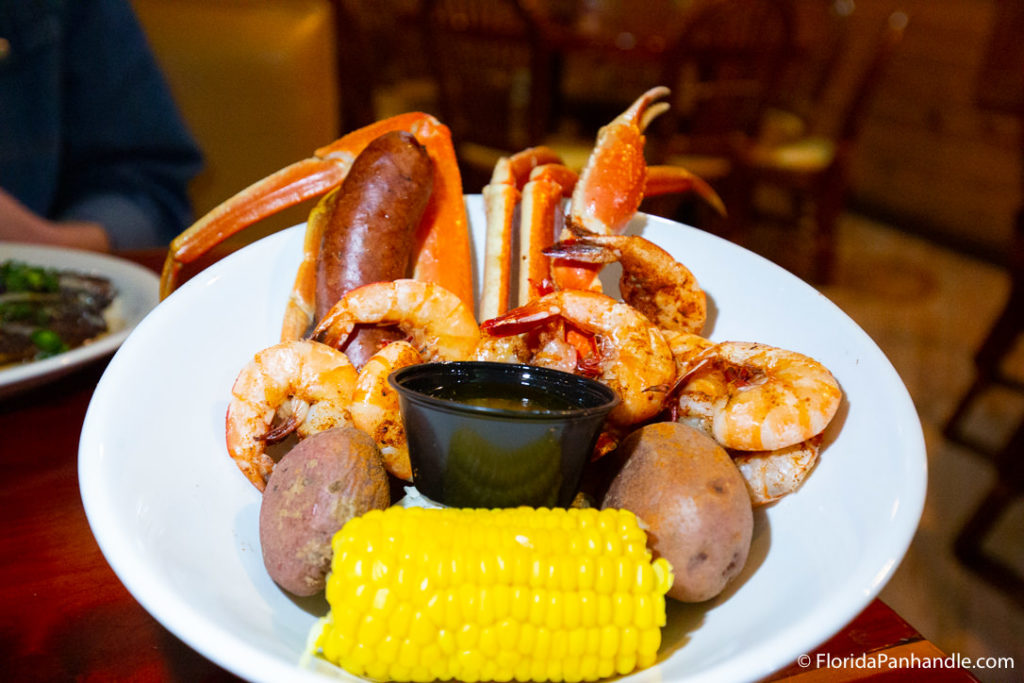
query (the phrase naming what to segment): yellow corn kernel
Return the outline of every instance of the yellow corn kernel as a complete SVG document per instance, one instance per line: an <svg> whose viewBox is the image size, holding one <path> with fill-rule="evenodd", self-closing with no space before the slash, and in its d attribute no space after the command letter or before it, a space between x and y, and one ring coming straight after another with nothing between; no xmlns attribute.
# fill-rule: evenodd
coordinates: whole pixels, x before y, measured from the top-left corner
<svg viewBox="0 0 1024 683"><path fill-rule="evenodd" d="M438 633L438 628L423 611L417 611L412 618L409 630L408 638L414 643L420 645L425 645L437 641Z"/></svg>
<svg viewBox="0 0 1024 683"><path fill-rule="evenodd" d="M620 650L623 653L636 653L639 647L640 633L636 627L630 626L622 627L621 633Z"/></svg>
<svg viewBox="0 0 1024 683"><path fill-rule="evenodd" d="M454 631L445 628L439 630L438 639L438 645L443 655L452 655L456 650L457 645L456 638Z"/></svg>
<svg viewBox="0 0 1024 683"><path fill-rule="evenodd" d="M498 583L491 588L493 619L499 622L505 620L511 614L511 600L512 592L510 586L505 583Z"/></svg>
<svg viewBox="0 0 1024 683"><path fill-rule="evenodd" d="M633 623L635 616L635 605L633 596L628 593L616 593L612 599L613 619L613 623L620 628L624 628Z"/></svg>
<svg viewBox="0 0 1024 683"><path fill-rule="evenodd" d="M613 557L602 553L597 559L596 566L595 589L597 593L605 595L609 594L614 590L615 584L616 564Z"/></svg>
<svg viewBox="0 0 1024 683"><path fill-rule="evenodd" d="M551 650L552 639L550 630L542 626L537 628L533 653L534 659L542 661L547 659Z"/></svg>
<svg viewBox="0 0 1024 683"><path fill-rule="evenodd" d="M587 635L585 629L581 628L573 628L568 633L568 654L573 657L578 657L584 654L586 650Z"/></svg>
<svg viewBox="0 0 1024 683"><path fill-rule="evenodd" d="M596 656L589 654L580 658L580 680L589 681L597 679L598 675L597 671L598 667L598 660Z"/></svg>
<svg viewBox="0 0 1024 683"><path fill-rule="evenodd" d="M617 656L616 661L616 672L622 675L632 672L636 667L637 658L635 653L622 653Z"/></svg>
<svg viewBox="0 0 1024 683"><path fill-rule="evenodd" d="M514 585L511 587L510 606L510 611L512 618L519 622L527 622L529 617L532 600L532 594L525 586L519 585Z"/></svg>
<svg viewBox="0 0 1024 683"><path fill-rule="evenodd" d="M576 629L580 624L581 615L580 610L580 595L574 592L572 593L565 593L563 596L563 613L564 627L568 629Z"/></svg>
<svg viewBox="0 0 1024 683"><path fill-rule="evenodd" d="M659 628L650 628L642 631L640 635L639 651L642 653L656 655L661 643L661 632Z"/></svg>
<svg viewBox="0 0 1024 683"><path fill-rule="evenodd" d="M485 626L480 633L478 647L479 651L487 657L490 658L496 657L499 651L498 637L496 629L492 626Z"/></svg>
<svg viewBox="0 0 1024 683"><path fill-rule="evenodd" d="M479 598L477 602L477 613L476 620L482 625L490 625L495 621L497 608L496 609L495 586L486 585L479 587Z"/></svg>
<svg viewBox="0 0 1024 683"><path fill-rule="evenodd" d="M380 642L377 648L377 660L384 664L390 664L397 661L399 649L402 643L402 639L391 634L386 634Z"/></svg>
<svg viewBox="0 0 1024 683"><path fill-rule="evenodd" d="M358 629L356 637L358 641L370 644L376 644L383 638L386 633L386 621L371 610L364 616Z"/></svg>
<svg viewBox="0 0 1024 683"><path fill-rule="evenodd" d="M635 612L630 622L640 629L646 629L654 624L654 614L653 601L649 595L645 594L637 594L634 601L635 607Z"/></svg>
<svg viewBox="0 0 1024 683"><path fill-rule="evenodd" d="M653 561L643 541L645 537L631 512L616 510L513 509L487 510L393 508L372 512L349 522L333 539L334 556L326 594L331 607L315 645L318 654L355 674L382 680L410 681L458 679L464 681L591 681L655 663L665 617L665 594L672 583L671 568L664 559Z"/></svg>
<svg viewBox="0 0 1024 683"><path fill-rule="evenodd" d="M594 627L597 623L598 603L597 596L592 590L582 590L577 594L577 598L579 606L581 625L585 627Z"/></svg>
<svg viewBox="0 0 1024 683"><path fill-rule="evenodd" d="M475 649L479 640L480 628L474 624L464 624L460 629L456 631L456 641L457 649L463 651L469 651Z"/></svg>
<svg viewBox="0 0 1024 683"><path fill-rule="evenodd" d="M515 620L506 618L496 624L495 629L495 633L500 650L504 652L509 652L514 651L520 639L521 628L519 623Z"/></svg>
<svg viewBox="0 0 1024 683"><path fill-rule="evenodd" d="M534 651L536 646L537 628L530 623L526 622L521 625L519 644L517 649L520 653L527 656L531 655Z"/></svg>
<svg viewBox="0 0 1024 683"><path fill-rule="evenodd" d="M561 591L553 590L548 593L547 616L546 625L553 630L558 631L562 629L564 625L564 611L565 613L563 593Z"/></svg>
<svg viewBox="0 0 1024 683"><path fill-rule="evenodd" d="M569 658L564 661L562 673L562 678L565 683L576 683L582 680L580 669L580 663L578 659L574 658Z"/></svg>
<svg viewBox="0 0 1024 683"><path fill-rule="evenodd" d="M547 591L543 589L536 589L533 593L530 607L529 622L539 627L546 623L548 606Z"/></svg>

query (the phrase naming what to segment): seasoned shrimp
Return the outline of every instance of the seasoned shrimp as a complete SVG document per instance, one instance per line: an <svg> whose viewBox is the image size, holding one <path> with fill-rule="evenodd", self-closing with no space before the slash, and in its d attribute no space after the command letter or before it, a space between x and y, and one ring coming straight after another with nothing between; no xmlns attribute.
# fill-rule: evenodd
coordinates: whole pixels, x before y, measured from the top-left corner
<svg viewBox="0 0 1024 683"><path fill-rule="evenodd" d="M357 378L356 370L343 353L318 342L293 340L280 343L257 353L236 378L226 416L226 441L229 454L248 479L262 492L275 463L265 451L266 442L274 440L275 434L288 433L293 427L300 438L350 421L348 406ZM292 410L287 429L274 429L274 416Z"/></svg>
<svg viewBox="0 0 1024 683"><path fill-rule="evenodd" d="M706 296L692 273L665 250L643 237L632 235L590 235L577 231L575 238L558 242L542 252L549 257L579 262L604 264L618 261L623 268L619 283L620 291L625 301L649 317L655 324L664 329L698 334L703 328L707 317Z"/></svg>
<svg viewBox="0 0 1024 683"><path fill-rule="evenodd" d="M500 337L487 334L481 334L479 343L473 355L473 360L510 363L528 363L531 354L524 338L520 335L512 335Z"/></svg>
<svg viewBox="0 0 1024 683"><path fill-rule="evenodd" d="M679 415L681 420L703 429L726 448L751 451L776 450L802 442L823 431L837 411L842 395L840 387L828 369L813 359L801 354L758 343L742 342L721 342L703 351L692 359L689 372L680 380Z"/></svg>
<svg viewBox="0 0 1024 683"><path fill-rule="evenodd" d="M384 458L386 469L395 476L406 481L411 481L412 475L404 426L402 421L396 392L388 383L389 374L396 369L423 362L419 353L409 342L397 341L387 345L370 357L360 372L352 396L352 401L349 407L354 425L371 436L378 445Z"/></svg>
<svg viewBox="0 0 1024 683"><path fill-rule="evenodd" d="M432 283L409 279L368 284L352 290L340 299L323 318L313 333L313 338L340 349L357 325L396 326L409 336L412 344L425 360L464 360L471 357L479 342L480 332L472 312L459 297L440 286Z"/></svg>
<svg viewBox="0 0 1024 683"><path fill-rule="evenodd" d="M714 345L712 341L697 334L673 330L662 329L662 333L669 345L677 366L677 375L682 378L689 370L692 362L704 350Z"/></svg>
<svg viewBox="0 0 1024 683"><path fill-rule="evenodd" d="M768 451L732 451L733 460L744 477L754 505L762 505L773 502L797 490L810 473L818 457L822 438L820 434L805 441L780 449Z"/></svg>
<svg viewBox="0 0 1024 683"><path fill-rule="evenodd" d="M632 307L599 293L576 290L563 290L548 294L498 317L485 322L481 326L486 333L494 335L518 334L544 326L563 324L593 338L594 354L587 358L577 357L577 367L594 376L617 392L621 401L608 417L611 422L622 425L634 424L654 416L661 410L667 392L676 376L675 363L667 343L658 328Z"/></svg>

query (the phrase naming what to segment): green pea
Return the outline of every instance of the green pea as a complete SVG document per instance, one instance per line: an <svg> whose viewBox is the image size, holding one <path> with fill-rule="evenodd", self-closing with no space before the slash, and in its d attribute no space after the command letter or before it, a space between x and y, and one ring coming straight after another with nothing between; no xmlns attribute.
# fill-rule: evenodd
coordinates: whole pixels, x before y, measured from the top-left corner
<svg viewBox="0 0 1024 683"><path fill-rule="evenodd" d="M42 357L54 355L68 350L68 347L57 333L48 329L37 329L32 332L31 337L34 344L40 349Z"/></svg>

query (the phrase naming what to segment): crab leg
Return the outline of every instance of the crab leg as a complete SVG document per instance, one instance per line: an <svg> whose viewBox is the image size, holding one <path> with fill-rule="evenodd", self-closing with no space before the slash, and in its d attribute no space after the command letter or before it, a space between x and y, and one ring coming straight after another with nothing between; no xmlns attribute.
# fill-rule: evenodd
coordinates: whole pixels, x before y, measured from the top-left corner
<svg viewBox="0 0 1024 683"><path fill-rule="evenodd" d="M520 217L518 264L518 296L517 305L522 305L551 291L553 287L551 279L551 259L542 251L553 243L563 224L558 218L563 199L571 195L577 179L575 172L560 164L548 164L534 168L523 190Z"/></svg>
<svg viewBox="0 0 1024 683"><path fill-rule="evenodd" d="M600 291L599 264L557 263L542 252L554 243L562 227L561 239L569 238L559 217L563 196L571 197L569 223L586 233L609 234L622 232L645 196L693 191L721 214L725 213L724 203L712 187L685 168L673 166L647 166L644 159L645 129L669 105L656 101L668 95L669 89L660 86L643 94L628 109L601 130L594 150L580 175L565 166L555 152L545 147L531 148L499 161L484 194L488 231L481 319L488 319L539 296L552 288ZM516 260L511 259L516 203L521 201Z"/></svg>
<svg viewBox="0 0 1024 683"><path fill-rule="evenodd" d="M281 336L281 341L298 340L304 338L315 316L316 273L320 248L327 225L330 219L328 203L321 199L309 215L304 236L302 258L298 267L294 284L286 307Z"/></svg>
<svg viewBox="0 0 1024 683"><path fill-rule="evenodd" d="M434 162L434 177L433 192L416 233L416 242L412 272L414 279L437 284L455 294L472 310L474 306L472 263L472 250L461 178L449 128L433 117L424 115L407 128L427 150Z"/></svg>
<svg viewBox="0 0 1024 683"><path fill-rule="evenodd" d="M482 193L485 210L486 229L482 289L478 317L482 320L493 318L507 311L512 277L512 234L515 212L521 196L509 169L510 163L508 158L501 158L497 163L490 183L483 188Z"/></svg>
<svg viewBox="0 0 1024 683"><path fill-rule="evenodd" d="M485 209L486 226L485 247L480 306L478 314L480 319L489 319L507 311L511 305L511 293L513 278L513 249L515 215L532 172L538 167L562 164L561 157L548 147L540 146L526 149L509 157L502 157L496 164L489 182L482 190Z"/></svg>
<svg viewBox="0 0 1024 683"><path fill-rule="evenodd" d="M344 179L353 161L370 142L385 133L394 130L409 130L434 154L441 148L443 140L451 141L447 129L428 114L415 112L395 116L358 129L315 151L313 157L295 163L249 186L208 213L172 241L161 277L160 297L165 297L176 288L178 276L183 265L192 262L226 239L259 220L303 201L323 194ZM451 172L451 163L443 162L443 172L447 177ZM460 225L445 228L453 234L458 232ZM456 178L461 193L461 183L456 170ZM433 245L438 241L436 236L428 242ZM454 151L449 151L447 156L454 158ZM461 229L468 229L463 219ZM465 244L469 243L467 234L464 238ZM471 283L463 287L471 290ZM444 214L452 213L449 207ZM451 204L450 197L445 202Z"/></svg>
<svg viewBox="0 0 1024 683"><path fill-rule="evenodd" d="M537 167L551 165L565 166L559 154L547 146L538 146L526 149L504 159L504 163L499 162L501 169L497 164L491 179L491 184L497 183L512 184L521 191L529 180L531 175Z"/></svg>
<svg viewBox="0 0 1024 683"><path fill-rule="evenodd" d="M716 191L703 179L681 166L665 165L654 165L648 167L644 193L645 197L680 193L694 192L717 212L722 216L727 215L725 204Z"/></svg>

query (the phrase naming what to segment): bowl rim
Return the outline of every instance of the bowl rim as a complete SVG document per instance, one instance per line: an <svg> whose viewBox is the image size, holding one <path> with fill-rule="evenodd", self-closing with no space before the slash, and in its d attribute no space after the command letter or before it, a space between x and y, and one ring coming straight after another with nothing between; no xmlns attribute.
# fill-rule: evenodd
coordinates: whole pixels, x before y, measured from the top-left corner
<svg viewBox="0 0 1024 683"><path fill-rule="evenodd" d="M564 421L571 418L585 418L609 413L622 401L616 391L595 379L551 368L518 363L478 360L459 361L436 361L399 368L388 375L388 383L405 399L440 411L483 417L489 416L524 421ZM584 387L590 392L608 397L597 405L545 410L540 412L468 404L456 400L443 398L407 386L403 381L414 375L420 376L453 367L464 368L484 368L497 371L500 375L510 378L525 372L560 382L565 385L574 384Z"/></svg>

